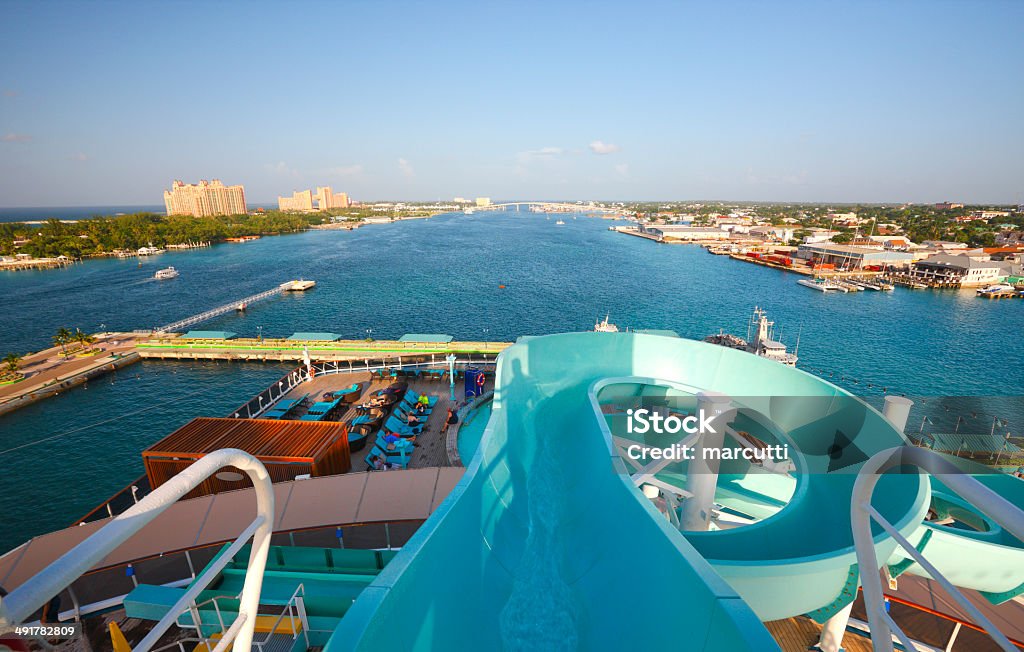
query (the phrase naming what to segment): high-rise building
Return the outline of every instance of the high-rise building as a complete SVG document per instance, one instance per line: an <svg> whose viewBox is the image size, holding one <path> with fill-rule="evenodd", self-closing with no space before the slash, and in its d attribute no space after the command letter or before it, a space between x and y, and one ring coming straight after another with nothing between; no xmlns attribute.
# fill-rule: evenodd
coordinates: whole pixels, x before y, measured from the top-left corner
<svg viewBox="0 0 1024 652"><path fill-rule="evenodd" d="M170 191L164 190L164 198L167 215L188 215L199 216L243 214L247 212L244 194L244 187L241 185L225 186L218 178L211 181L202 180L197 184L186 184L179 180L175 180Z"/></svg>
<svg viewBox="0 0 1024 652"><path fill-rule="evenodd" d="M313 211L313 195L311 190L294 191L291 198L278 196L279 209L283 211Z"/></svg>
<svg viewBox="0 0 1024 652"><path fill-rule="evenodd" d="M339 208L348 208L349 204L347 193L334 193L331 187L326 187L317 187L315 197L317 204L317 209L321 211Z"/></svg>
<svg viewBox="0 0 1024 652"><path fill-rule="evenodd" d="M477 197L475 200L476 206L481 207L491 206L491 199L488 197Z"/></svg>

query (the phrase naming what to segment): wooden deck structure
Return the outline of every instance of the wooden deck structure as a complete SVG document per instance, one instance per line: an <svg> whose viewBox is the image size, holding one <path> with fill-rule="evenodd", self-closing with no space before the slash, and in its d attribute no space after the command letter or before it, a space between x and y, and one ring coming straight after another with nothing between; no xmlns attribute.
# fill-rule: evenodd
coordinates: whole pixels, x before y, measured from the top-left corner
<svg viewBox="0 0 1024 652"><path fill-rule="evenodd" d="M199 417L142 451L142 455L150 486L155 489L208 453L225 448L236 448L252 454L264 464L273 482L293 480L299 475L324 476L344 473L350 470L351 462L348 441L348 428L342 423ZM249 484L247 477L237 470L225 469L210 477L186 496L191 498L240 488Z"/></svg>

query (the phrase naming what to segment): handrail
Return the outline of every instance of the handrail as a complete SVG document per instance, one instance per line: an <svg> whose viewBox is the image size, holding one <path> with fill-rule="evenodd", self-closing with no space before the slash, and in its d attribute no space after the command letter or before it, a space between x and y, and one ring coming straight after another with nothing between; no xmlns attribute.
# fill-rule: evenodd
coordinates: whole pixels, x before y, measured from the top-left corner
<svg viewBox="0 0 1024 652"><path fill-rule="evenodd" d="M186 494L223 467L231 466L245 472L253 482L257 503L257 517L221 557L225 566L233 549L236 553L251 536L253 542L242 592L238 618L245 616L245 620L231 626L237 633L233 648L238 652L248 651L251 646L261 587L274 521L274 493L269 475L262 463L250 454L237 449L222 449L204 456L97 531L0 600L0 633L9 630L23 621ZM144 652L149 651L179 615L193 604L194 599L220 571L213 564L201 575L135 649Z"/></svg>
<svg viewBox="0 0 1024 652"><path fill-rule="evenodd" d="M1018 649L990 621L903 536L871 504L871 497L880 478L887 470L903 466L915 466L935 476L942 476L943 484L1019 539L1024 541L1024 512L963 471L945 457L926 449L909 446L888 449L877 453L866 462L860 471L854 485L851 508L851 522L858 565L861 570L861 580L874 650L893 651L893 635L908 650L917 649L886 611L878 562L871 531L871 520L875 521L967 612L977 625L981 626L1001 648L1010 652Z"/></svg>
<svg viewBox="0 0 1024 652"><path fill-rule="evenodd" d="M308 647L308 623L303 616L304 608L300 611L298 606L304 597L304 584L300 583L286 603L284 608L275 621L264 639L253 644L257 648L262 651L276 633L280 624L287 613L291 624L292 641L297 639L299 634L295 626L295 620L298 616L302 629L303 634ZM293 607L299 614L293 613Z"/></svg>

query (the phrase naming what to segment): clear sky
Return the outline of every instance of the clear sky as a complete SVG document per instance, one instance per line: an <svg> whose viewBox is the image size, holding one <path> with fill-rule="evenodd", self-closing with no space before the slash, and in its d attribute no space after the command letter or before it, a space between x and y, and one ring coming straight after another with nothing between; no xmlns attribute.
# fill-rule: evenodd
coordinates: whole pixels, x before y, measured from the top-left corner
<svg viewBox="0 0 1024 652"><path fill-rule="evenodd" d="M172 179L216 178L245 185L251 204L322 183L361 199L449 199L454 196L535 199L716 199L802 201L912 201L1023 202L1024 185L1024 1L658 3L638 2L346 2L261 4L236 2L7 2L0 3L0 206L159 204Z"/></svg>

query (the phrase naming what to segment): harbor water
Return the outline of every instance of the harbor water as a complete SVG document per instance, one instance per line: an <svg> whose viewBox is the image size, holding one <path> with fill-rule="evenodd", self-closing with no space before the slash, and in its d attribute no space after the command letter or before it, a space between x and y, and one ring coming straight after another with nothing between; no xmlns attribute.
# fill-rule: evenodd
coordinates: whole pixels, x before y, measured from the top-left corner
<svg viewBox="0 0 1024 652"><path fill-rule="evenodd" d="M287 293L202 324L200 328L274 337L301 331L335 332L347 338L391 339L406 333L447 333L459 340L513 341L517 336L589 329L607 313L620 328L669 329L698 340L721 329L745 337L751 311L759 304L778 325L775 332L793 350L799 333L799 366L857 393L880 395L883 389L909 395L1020 395L1024 389L1024 302L979 300L970 290L819 293L797 285L798 275L711 255L698 246L665 245L608 231L609 221L580 216L556 227L554 214L476 212L345 230L314 231L137 259L97 259L60 270L0 272L0 354L45 349L57 328L128 331L159 326L297 278L316 279L317 288L305 293ZM140 450L197 415L223 416L285 372L289 365L145 362L0 418L0 553L36 534L65 526L142 473ZM171 265L180 271L178 279L153 280L155 270Z"/></svg>

